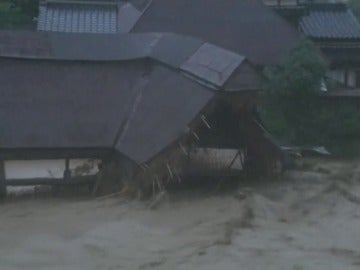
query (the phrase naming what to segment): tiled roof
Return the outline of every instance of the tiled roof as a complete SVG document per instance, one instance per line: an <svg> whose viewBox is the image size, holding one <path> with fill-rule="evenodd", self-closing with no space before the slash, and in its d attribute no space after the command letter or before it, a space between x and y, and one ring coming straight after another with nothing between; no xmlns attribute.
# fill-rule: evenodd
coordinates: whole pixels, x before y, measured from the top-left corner
<svg viewBox="0 0 360 270"><path fill-rule="evenodd" d="M328 6L317 6L313 8L309 8L308 14L302 17L300 21L300 27L304 34L312 38L327 39L360 39L360 23L350 9L349 9L344 6L334 5L332 8L329 4Z"/></svg>
<svg viewBox="0 0 360 270"><path fill-rule="evenodd" d="M38 30L43 31L83 33L123 33L134 32L138 33L151 32L164 32L180 34L205 40L215 45L245 56L256 65L276 64L300 39L301 35L297 30L274 11L263 5L260 1L249 0L149 0L43 0L41 2L38 24ZM164 40L163 45L173 41L176 47L176 40L172 39L168 41Z"/></svg>
<svg viewBox="0 0 360 270"><path fill-rule="evenodd" d="M121 1L74 1L48 0L40 3L39 9L38 28L39 31L69 32L76 33L116 33L121 32L125 33L129 31L141 16L142 12L138 7L129 2Z"/></svg>
<svg viewBox="0 0 360 270"><path fill-rule="evenodd" d="M301 36L297 29L290 24L275 12L259 1L255 0L152 0L150 5L137 22L131 32L143 33L144 32L170 32L199 38L226 49L246 56L249 60L257 65L264 65L277 63L300 40Z"/></svg>

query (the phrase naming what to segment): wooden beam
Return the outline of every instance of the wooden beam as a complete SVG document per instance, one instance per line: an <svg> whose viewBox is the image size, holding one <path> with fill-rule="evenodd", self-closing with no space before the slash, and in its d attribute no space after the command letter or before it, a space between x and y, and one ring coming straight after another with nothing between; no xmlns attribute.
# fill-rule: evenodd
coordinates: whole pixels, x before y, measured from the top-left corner
<svg viewBox="0 0 360 270"><path fill-rule="evenodd" d="M6 192L7 194L6 187L6 181L5 170L4 161L2 160L0 160L0 199L2 199L6 197Z"/></svg>
<svg viewBox="0 0 360 270"><path fill-rule="evenodd" d="M42 178L20 179L9 179L5 180L5 186L25 186L44 185L55 186L68 185L72 185L89 184L94 183L96 179L96 176L81 176L77 177L72 177L70 181L65 181L62 179L46 178Z"/></svg>

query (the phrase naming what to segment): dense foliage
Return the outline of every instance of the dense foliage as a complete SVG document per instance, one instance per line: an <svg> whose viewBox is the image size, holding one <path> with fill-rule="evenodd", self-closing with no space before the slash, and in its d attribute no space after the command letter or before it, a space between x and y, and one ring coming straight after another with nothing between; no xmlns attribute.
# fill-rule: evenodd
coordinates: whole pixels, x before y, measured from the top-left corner
<svg viewBox="0 0 360 270"><path fill-rule="evenodd" d="M303 41L287 55L281 64L266 69L265 74L267 79L265 83L264 100L264 107L262 112L262 116L265 124L273 135L284 142L299 145L323 145L337 152L350 152L347 150L352 150L357 151L360 144L360 111L358 102L349 100L344 101L335 99L325 99L321 90L321 82L325 75L326 65L315 46L309 41Z"/></svg>
<svg viewBox="0 0 360 270"><path fill-rule="evenodd" d="M0 28L4 29L23 28L27 28L32 27L34 24L33 18L37 16L38 6L38 0L2 0L0 3Z"/></svg>
<svg viewBox="0 0 360 270"><path fill-rule="evenodd" d="M360 21L360 1L358 0L350 0L349 3L349 5L352 9L354 13L358 18Z"/></svg>
<svg viewBox="0 0 360 270"><path fill-rule="evenodd" d="M317 137L316 126L318 125L317 120L313 117L318 113L319 101L319 92L321 79L324 75L325 69L325 65L317 50L310 41L305 41L291 51L280 65L271 67L265 70L265 74L268 79L265 84L264 99L265 104L263 116L271 132L276 136L294 143L309 143L314 142L316 135Z"/></svg>

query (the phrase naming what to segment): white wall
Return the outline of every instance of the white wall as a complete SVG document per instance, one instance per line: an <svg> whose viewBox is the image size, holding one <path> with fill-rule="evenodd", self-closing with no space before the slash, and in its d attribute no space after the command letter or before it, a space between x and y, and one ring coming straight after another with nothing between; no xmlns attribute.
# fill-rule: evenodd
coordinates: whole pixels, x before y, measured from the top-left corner
<svg viewBox="0 0 360 270"><path fill-rule="evenodd" d="M63 178L63 174L65 169L65 159L58 159L54 160L26 160L4 161L5 173L6 179L18 179L41 178L50 178L59 179ZM97 165L99 161L98 160L82 159L75 159L70 161L69 165L71 172L72 170L72 175L95 175L98 171Z"/></svg>

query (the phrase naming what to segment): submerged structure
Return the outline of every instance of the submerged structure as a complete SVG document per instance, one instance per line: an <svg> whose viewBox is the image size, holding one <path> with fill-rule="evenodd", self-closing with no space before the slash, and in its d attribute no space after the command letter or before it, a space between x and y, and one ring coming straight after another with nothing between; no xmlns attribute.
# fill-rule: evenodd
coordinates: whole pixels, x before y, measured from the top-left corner
<svg viewBox="0 0 360 270"><path fill-rule="evenodd" d="M263 65L276 63L299 39L298 33L277 14L256 1L245 0L214 1L163 1L100 1L49 0L41 2L37 32L0 31L0 103L0 186L29 184L58 184L93 181L97 183L115 168L117 178L144 189L155 184L159 189L170 181L179 181L196 167L192 165L199 156L224 150L220 160L230 160L227 165L222 164L220 169L230 169L235 165L248 173L265 173L272 170L282 156L282 152L262 126L257 112L258 92L261 88L261 76L259 72ZM116 28L109 28L110 22L107 13L118 15ZM122 9L138 11L121 13ZM281 41L276 35L282 35Z"/></svg>
<svg viewBox="0 0 360 270"><path fill-rule="evenodd" d="M96 35L80 35L16 32L0 32L2 42L0 52L1 115L0 156L4 168L3 176L9 183L25 184L11 179L11 166L19 171L27 166L25 160L32 160L35 164L60 161L65 172L57 176L65 179L66 171L70 171L82 159L94 159L103 162L118 161L126 177L134 178L140 172L149 171L156 160L161 159L162 172L173 177L182 170L180 163L174 166L172 154L176 148L182 156L181 161L188 155L192 146L235 148L250 147L252 153L260 159L261 154L256 152L261 141L268 142L255 113L256 95L259 88L259 76L250 63L242 56L198 39L172 34L154 33L150 34ZM158 170L150 177L160 177ZM78 174L86 176L90 171Z"/></svg>

